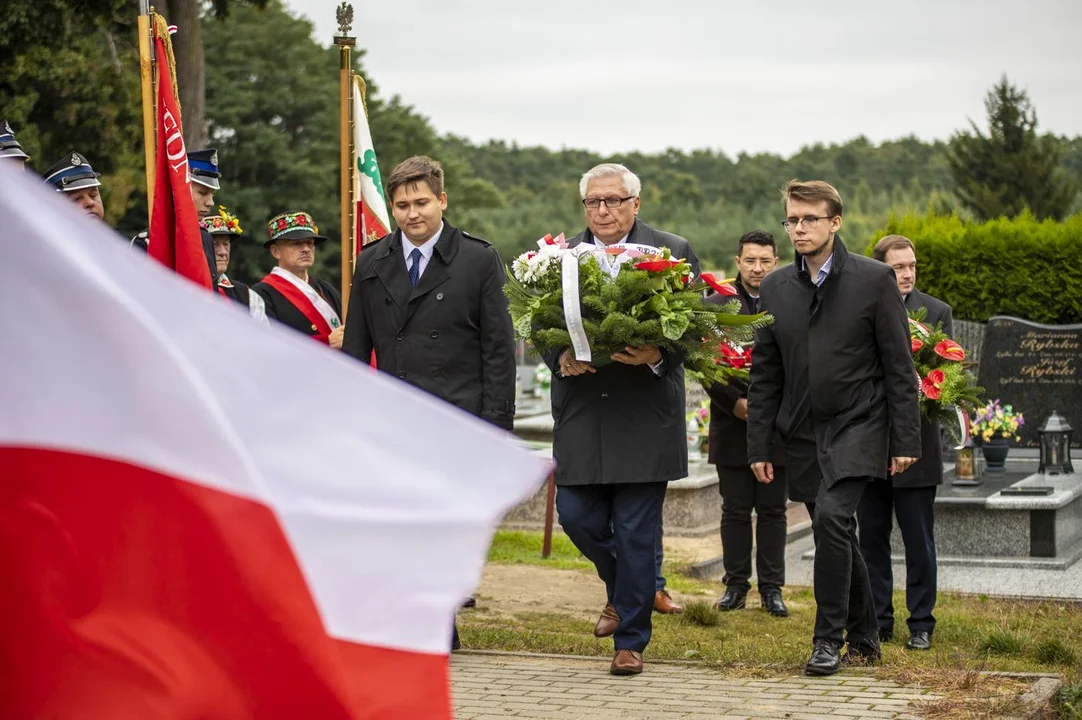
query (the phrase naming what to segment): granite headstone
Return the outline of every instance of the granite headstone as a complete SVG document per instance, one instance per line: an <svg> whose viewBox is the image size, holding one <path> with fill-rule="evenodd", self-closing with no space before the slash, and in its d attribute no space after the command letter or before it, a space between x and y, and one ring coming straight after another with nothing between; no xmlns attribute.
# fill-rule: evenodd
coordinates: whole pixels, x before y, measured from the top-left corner
<svg viewBox="0 0 1082 720"><path fill-rule="evenodd" d="M1020 433L1020 447L1039 448L1037 430L1054 409L1075 427L1082 427L1082 325L1043 325L1012 317L998 316L990 319L985 330L978 376L979 384L984 387L989 400L999 398L1003 405L1011 404L1016 412L1024 413L1025 424ZM1082 433L1075 432L1072 447L1082 447Z"/></svg>

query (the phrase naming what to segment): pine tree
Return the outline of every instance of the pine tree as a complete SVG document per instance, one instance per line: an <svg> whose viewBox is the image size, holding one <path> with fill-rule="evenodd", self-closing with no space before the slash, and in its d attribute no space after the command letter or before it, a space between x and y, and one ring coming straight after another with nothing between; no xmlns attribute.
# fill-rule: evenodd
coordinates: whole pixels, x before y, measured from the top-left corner
<svg viewBox="0 0 1082 720"><path fill-rule="evenodd" d="M1014 217L1028 210L1039 219L1050 218L1060 220L1068 213L1078 188L1065 174L1061 164L1061 145L1054 136L1037 134L1037 116L1026 92L1017 88L1005 76L988 93L985 103L990 130L986 136L971 120L972 132L963 131L953 137L946 156L955 184L955 192L963 205L982 221L1001 216Z"/></svg>

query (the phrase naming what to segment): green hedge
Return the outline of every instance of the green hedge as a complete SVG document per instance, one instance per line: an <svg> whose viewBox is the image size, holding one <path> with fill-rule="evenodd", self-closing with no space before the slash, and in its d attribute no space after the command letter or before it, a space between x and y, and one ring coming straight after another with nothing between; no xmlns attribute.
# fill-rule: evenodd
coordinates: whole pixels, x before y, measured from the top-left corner
<svg viewBox="0 0 1082 720"><path fill-rule="evenodd" d="M1002 218L983 223L966 222L955 216L918 216L892 217L885 228L877 232L865 252L870 257L876 241L889 233L902 235L914 241L918 260L917 284L920 289L951 304L954 318L982 322L995 315L1009 315L1047 324L1082 323L1082 213L1058 223L1051 220L1039 222L1027 213L1012 219Z"/></svg>

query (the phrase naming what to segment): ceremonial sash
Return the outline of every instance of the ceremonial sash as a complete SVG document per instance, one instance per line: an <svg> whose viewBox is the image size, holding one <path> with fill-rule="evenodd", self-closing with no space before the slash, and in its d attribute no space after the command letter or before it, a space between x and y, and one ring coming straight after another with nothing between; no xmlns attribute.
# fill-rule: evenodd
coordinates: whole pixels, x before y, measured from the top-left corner
<svg viewBox="0 0 1082 720"><path fill-rule="evenodd" d="M333 328L340 326L341 322L333 308L309 285L290 273L276 268L262 280L281 294L308 319L314 329L314 339L329 345L329 336Z"/></svg>

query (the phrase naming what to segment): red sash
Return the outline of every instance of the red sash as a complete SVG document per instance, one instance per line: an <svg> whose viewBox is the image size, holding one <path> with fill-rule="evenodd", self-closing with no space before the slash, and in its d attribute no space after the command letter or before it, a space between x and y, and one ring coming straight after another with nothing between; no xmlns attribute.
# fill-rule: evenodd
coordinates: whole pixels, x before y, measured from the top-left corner
<svg viewBox="0 0 1082 720"><path fill-rule="evenodd" d="M329 345L329 336L332 330L328 322L304 293L303 293L286 279L272 273L268 275L262 280L282 295L310 321L314 339Z"/></svg>

